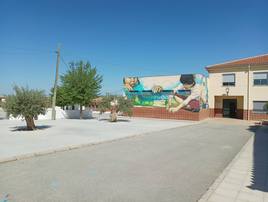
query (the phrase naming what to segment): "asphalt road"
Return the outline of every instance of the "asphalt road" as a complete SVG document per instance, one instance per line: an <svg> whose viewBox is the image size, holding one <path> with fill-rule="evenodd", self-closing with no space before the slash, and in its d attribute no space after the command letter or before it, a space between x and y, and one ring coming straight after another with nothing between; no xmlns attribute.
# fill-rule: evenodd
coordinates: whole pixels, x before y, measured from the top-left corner
<svg viewBox="0 0 268 202"><path fill-rule="evenodd" d="M0 202L3 195L10 194L9 201L26 202L44 202L48 201L67 202L78 202L82 201L91 202L193 202L199 199L247 141L252 134L247 125L226 125L221 123L209 121L201 124L166 130L117 141L65 152L7 163L0 164Z"/></svg>

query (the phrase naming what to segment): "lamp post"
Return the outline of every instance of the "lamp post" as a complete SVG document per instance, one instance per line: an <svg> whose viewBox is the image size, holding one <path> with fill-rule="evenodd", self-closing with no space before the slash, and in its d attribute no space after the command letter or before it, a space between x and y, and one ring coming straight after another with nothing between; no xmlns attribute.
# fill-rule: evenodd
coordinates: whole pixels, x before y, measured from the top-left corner
<svg viewBox="0 0 268 202"><path fill-rule="evenodd" d="M227 97L229 94L230 89L227 87L225 90L226 92Z"/></svg>

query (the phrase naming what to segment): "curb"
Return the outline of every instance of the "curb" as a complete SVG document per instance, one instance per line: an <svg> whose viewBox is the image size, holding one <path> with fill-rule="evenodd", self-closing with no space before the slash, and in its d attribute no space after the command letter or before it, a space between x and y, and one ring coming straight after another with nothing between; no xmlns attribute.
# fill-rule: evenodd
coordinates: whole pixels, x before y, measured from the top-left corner
<svg viewBox="0 0 268 202"><path fill-rule="evenodd" d="M221 183L225 178L228 173L231 169L234 164L239 158L241 155L245 150L248 146L250 144L251 144L254 139L254 135L252 135L246 143L236 155L222 172L211 185L208 189L201 197L197 202L206 202L215 191Z"/></svg>
<svg viewBox="0 0 268 202"><path fill-rule="evenodd" d="M106 143L110 143L119 141L123 140L137 137L145 135L149 135L149 134L162 131L169 130L177 128L187 127L197 125L202 123L200 122L196 123L193 123L188 125L184 125L176 127L173 127L158 131L154 131L143 133L135 134L130 136L122 137L114 139L101 141L98 142L84 143L76 145L70 145L54 149L50 149L42 151L30 153L23 154L15 156L4 158L0 159L0 164L6 163L14 161L27 159L31 158L36 157L53 154L60 152L68 151L83 148L98 145Z"/></svg>

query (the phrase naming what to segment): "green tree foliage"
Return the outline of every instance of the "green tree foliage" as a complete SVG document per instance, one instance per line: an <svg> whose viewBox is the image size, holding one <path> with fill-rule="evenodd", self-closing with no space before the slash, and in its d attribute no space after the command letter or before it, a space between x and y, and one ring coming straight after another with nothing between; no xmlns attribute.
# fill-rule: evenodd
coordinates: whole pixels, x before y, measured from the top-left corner
<svg viewBox="0 0 268 202"><path fill-rule="evenodd" d="M100 113L104 113L105 111L109 111L111 112L110 119L111 122L116 122L117 120L117 116L119 112L123 113L125 115L132 116L132 114L133 100L127 99L126 97L113 95L107 95L103 97L102 96L102 101L100 102L99 107Z"/></svg>
<svg viewBox="0 0 268 202"><path fill-rule="evenodd" d="M268 112L268 101L265 106L265 108Z"/></svg>
<svg viewBox="0 0 268 202"><path fill-rule="evenodd" d="M56 106L64 107L65 106L69 106L67 105L71 104L71 100L69 95L62 86L58 86L57 88L56 101ZM51 99L51 103L52 101L54 90L54 88L51 89L51 95L50 93Z"/></svg>
<svg viewBox="0 0 268 202"><path fill-rule="evenodd" d="M89 62L85 63L81 61L77 63L72 63L70 64L70 68L67 72L67 73L62 76L61 77L62 86L63 90L63 94L67 99L67 103L71 105L78 104L80 105L80 120L82 117L82 106L88 106L91 101L98 96L101 89L102 78L103 77L99 75L98 76L96 67L92 67Z"/></svg>
<svg viewBox="0 0 268 202"><path fill-rule="evenodd" d="M38 90L32 90L27 87L21 87L15 86L14 89L15 93L14 95L10 95L6 97L6 101L3 106L8 115L11 115L16 118L16 117L20 116L25 119L27 125L27 129L30 130L34 130L35 128L34 117L36 117L40 114L44 114L46 113L46 109L48 105L48 99L45 94L44 91Z"/></svg>

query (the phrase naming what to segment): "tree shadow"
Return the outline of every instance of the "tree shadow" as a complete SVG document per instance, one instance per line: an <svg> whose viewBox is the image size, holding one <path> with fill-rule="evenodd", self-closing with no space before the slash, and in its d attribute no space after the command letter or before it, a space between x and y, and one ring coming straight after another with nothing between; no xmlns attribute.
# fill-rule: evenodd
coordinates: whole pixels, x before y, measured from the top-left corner
<svg viewBox="0 0 268 202"><path fill-rule="evenodd" d="M267 176L268 174L268 126L253 126L248 129L256 134L254 136L253 155L253 165L251 177L251 185L246 187L255 190L260 190L258 191L268 192Z"/></svg>
<svg viewBox="0 0 268 202"><path fill-rule="evenodd" d="M28 130L26 126L19 126L11 127L11 132L22 131L32 131L39 130L43 130L53 127L50 125L40 125L35 127L37 128L34 130Z"/></svg>
<svg viewBox="0 0 268 202"><path fill-rule="evenodd" d="M124 122L130 122L130 120L126 119L119 119L115 122L111 122L109 118L102 118L97 120L102 121L106 121L111 123Z"/></svg>
<svg viewBox="0 0 268 202"><path fill-rule="evenodd" d="M69 117L65 119L76 120L90 120L95 118L93 117L84 117L81 119L78 117Z"/></svg>

